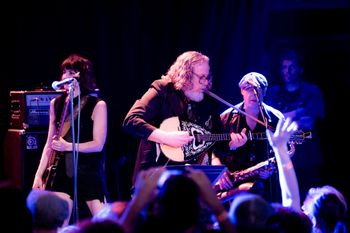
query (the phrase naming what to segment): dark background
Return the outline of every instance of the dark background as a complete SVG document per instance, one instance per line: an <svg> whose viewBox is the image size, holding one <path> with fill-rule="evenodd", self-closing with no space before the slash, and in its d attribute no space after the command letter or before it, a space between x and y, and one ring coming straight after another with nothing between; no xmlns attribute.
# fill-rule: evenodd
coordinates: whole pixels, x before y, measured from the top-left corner
<svg viewBox="0 0 350 233"><path fill-rule="evenodd" d="M251 71L261 72L268 78L270 85L278 81L276 62L278 53L285 47L293 47L299 49L305 56L305 80L318 84L324 93L327 118L320 130L325 163L322 178L325 184L331 184L343 191L349 201L350 191L348 162L350 154L348 150L349 141L347 137L350 77L350 5L348 0L254 0L177 0L143 1L139 0L117 1L62 1L30 2L13 1L6 7L2 7L1 22L1 91L0 125L3 139L8 129L9 113L9 92L15 90L33 90L37 88L50 89L52 82L60 78L59 64L71 53L78 53L90 59L95 65L99 88L108 105L109 117L108 139L106 144L108 189L112 200L129 198L130 181L135 158L137 140L123 133L121 129L122 120L134 101L144 93L151 82L164 74L180 53L189 50L201 51L210 57L212 72L214 76L213 92L233 104L240 102L241 98L237 83L244 74Z"/></svg>

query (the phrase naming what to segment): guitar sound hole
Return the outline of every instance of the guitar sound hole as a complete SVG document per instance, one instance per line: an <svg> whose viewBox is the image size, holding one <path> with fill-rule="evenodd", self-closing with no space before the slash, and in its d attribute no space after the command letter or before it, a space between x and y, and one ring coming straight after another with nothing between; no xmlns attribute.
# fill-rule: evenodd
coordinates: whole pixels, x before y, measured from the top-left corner
<svg viewBox="0 0 350 233"><path fill-rule="evenodd" d="M194 144L196 147L203 143L202 136L201 138L202 133L198 131L194 131L192 132L195 139L194 142Z"/></svg>

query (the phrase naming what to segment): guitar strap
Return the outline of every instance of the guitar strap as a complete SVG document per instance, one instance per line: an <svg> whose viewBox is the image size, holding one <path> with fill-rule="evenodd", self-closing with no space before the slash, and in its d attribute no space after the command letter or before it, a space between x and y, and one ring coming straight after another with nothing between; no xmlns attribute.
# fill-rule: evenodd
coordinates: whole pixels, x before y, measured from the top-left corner
<svg viewBox="0 0 350 233"><path fill-rule="evenodd" d="M231 112L230 110L230 113L226 122L225 128L228 129L229 129L231 120L232 119L234 108Z"/></svg>
<svg viewBox="0 0 350 233"><path fill-rule="evenodd" d="M73 177L73 165L72 158L73 160L72 153L73 152L66 152L65 155L66 175L69 177ZM61 136L64 137L67 135L66 139L72 139L71 134L68 135L67 133L70 132L71 124L71 113L69 113L65 119L62 131ZM80 111L82 110L86 103L88 98L88 95L86 95L81 98L80 107ZM74 119L75 121L77 117L79 112L78 109L78 104L74 107L73 114Z"/></svg>
<svg viewBox="0 0 350 233"><path fill-rule="evenodd" d="M70 128L71 122L71 113L69 113L66 117L64 123L61 135L61 137L65 137L68 132ZM86 103L88 98L88 96L86 95L81 98L80 106L80 110L82 110ZM76 105L73 110L74 114L73 116L75 121L78 115L78 105Z"/></svg>
<svg viewBox="0 0 350 233"><path fill-rule="evenodd" d="M229 115L225 124L225 128L229 130L231 130L231 125L233 129L233 126L235 125L236 127L235 131L232 132L238 132L238 127L240 123L241 118L237 111L234 109L233 108ZM236 120L237 122L237 124L234 124L235 122ZM233 115L235 114L235 116L233 119Z"/></svg>
<svg viewBox="0 0 350 233"><path fill-rule="evenodd" d="M195 105L194 105L189 102L187 104L187 116L189 120L193 122L197 122L196 112Z"/></svg>

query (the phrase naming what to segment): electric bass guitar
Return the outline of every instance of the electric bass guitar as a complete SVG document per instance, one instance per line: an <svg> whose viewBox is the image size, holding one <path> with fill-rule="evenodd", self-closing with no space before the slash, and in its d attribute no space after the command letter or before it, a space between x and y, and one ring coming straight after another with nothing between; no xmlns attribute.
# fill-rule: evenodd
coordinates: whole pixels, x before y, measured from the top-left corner
<svg viewBox="0 0 350 233"><path fill-rule="evenodd" d="M57 166L60 158L61 152L56 151L52 150L52 152L50 155L48 164L46 169L43 175L43 179L44 189L49 190L51 190L57 171ZM61 135L63 130L64 122L66 118L68 110L70 96L68 94L65 100L64 107L62 112L60 121L58 124L58 128L54 137L56 139L58 139Z"/></svg>
<svg viewBox="0 0 350 233"><path fill-rule="evenodd" d="M213 134L208 130L203 127L196 124L192 122L182 120L177 117L171 117L166 119L161 123L160 128L165 131L187 131L189 135L194 136L194 140L191 142L181 147L176 148L163 144L159 144L161 150L165 156L171 160L179 162L184 162L189 161L195 158L199 155L207 150L217 141L231 141L230 133ZM289 144L300 144L306 139L312 138L311 132L305 133L299 130L299 131L292 135ZM248 132L247 136L249 140L266 140L267 138L266 133L256 133Z"/></svg>

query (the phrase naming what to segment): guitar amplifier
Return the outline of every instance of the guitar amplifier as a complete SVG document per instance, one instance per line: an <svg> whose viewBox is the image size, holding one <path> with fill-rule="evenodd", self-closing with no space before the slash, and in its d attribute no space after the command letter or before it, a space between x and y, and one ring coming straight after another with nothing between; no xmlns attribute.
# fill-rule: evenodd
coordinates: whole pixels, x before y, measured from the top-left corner
<svg viewBox="0 0 350 233"><path fill-rule="evenodd" d="M3 147L4 151L3 160L3 164L4 174L6 179L10 180L18 186L27 192L29 192L33 183L35 174L39 164L41 156L47 137L47 131L29 131L17 129L9 129L6 134Z"/></svg>
<svg viewBox="0 0 350 233"><path fill-rule="evenodd" d="M47 129L49 122L49 115L50 101L54 98L64 93L60 91L10 91L10 128L15 129L24 129L28 130Z"/></svg>

